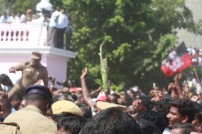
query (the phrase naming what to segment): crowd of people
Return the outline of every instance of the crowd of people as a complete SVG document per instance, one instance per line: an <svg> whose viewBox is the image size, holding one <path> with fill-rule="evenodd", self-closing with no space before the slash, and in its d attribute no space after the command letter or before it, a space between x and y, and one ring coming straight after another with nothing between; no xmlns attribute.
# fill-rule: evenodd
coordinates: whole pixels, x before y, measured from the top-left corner
<svg viewBox="0 0 202 134"><path fill-rule="evenodd" d="M2 14L0 18L0 23L7 24L12 24L29 23L33 23L31 22L38 23L42 23L47 24L47 40L45 44L45 45L62 49L64 49L68 50L71 42L72 32L71 16L67 13L66 13L64 8L59 8L61 9L53 9L53 11L51 12L43 11L39 12L33 11L35 10L29 9L25 12L27 13L20 12L22 11L16 13L11 11L10 16L5 10Z"/></svg>
<svg viewBox="0 0 202 134"><path fill-rule="evenodd" d="M3 12L0 18L0 23L13 24L26 23L36 19L39 17L32 9L29 9L25 12L27 13L20 12L22 11L16 12L12 12L9 14L5 11Z"/></svg>
<svg viewBox="0 0 202 134"><path fill-rule="evenodd" d="M12 67L8 70L12 73L18 71L22 71L22 77L18 82L13 84L9 77L5 74L0 74L0 123L1 132L5 132L9 129L3 129L3 125L14 127L23 134L38 134L42 133L55 134L202 134L202 93L195 90L192 82L182 82L182 74L177 74L172 82L168 85L166 89L160 89L155 85L148 94L143 93L137 85L123 92L116 92L111 89L109 84L109 92L105 92L101 86L94 90L88 89L86 78L89 70L86 67L81 71L80 80L81 87L77 87L73 81L58 82L54 76L48 76L47 68L41 65L41 54L37 52L33 52L30 60Z"/></svg>

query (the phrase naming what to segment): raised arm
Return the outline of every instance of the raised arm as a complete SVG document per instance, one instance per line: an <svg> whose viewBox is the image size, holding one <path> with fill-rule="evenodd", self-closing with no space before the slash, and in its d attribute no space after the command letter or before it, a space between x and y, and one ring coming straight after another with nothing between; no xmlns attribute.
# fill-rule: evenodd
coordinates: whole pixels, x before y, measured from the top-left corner
<svg viewBox="0 0 202 134"><path fill-rule="evenodd" d="M180 80L182 76L181 74L177 74L174 79L174 84L175 84L178 95L179 98L184 98L182 91L181 84Z"/></svg>
<svg viewBox="0 0 202 134"><path fill-rule="evenodd" d="M88 106L92 108L94 105L94 104L90 96L86 83L86 78L85 78L88 72L87 67L85 67L82 71L82 73L80 77L81 83L82 92L84 100L87 104Z"/></svg>

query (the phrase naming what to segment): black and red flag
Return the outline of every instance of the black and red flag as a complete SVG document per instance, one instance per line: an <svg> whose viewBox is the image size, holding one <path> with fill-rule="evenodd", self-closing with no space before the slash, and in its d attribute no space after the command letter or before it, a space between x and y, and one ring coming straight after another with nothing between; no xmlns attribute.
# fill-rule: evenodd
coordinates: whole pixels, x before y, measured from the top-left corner
<svg viewBox="0 0 202 134"><path fill-rule="evenodd" d="M169 53L168 57L162 62L161 69L167 78L168 77L169 77L180 72L189 67L192 66L193 62L192 64L192 58L188 52L184 42L182 42L182 43Z"/></svg>

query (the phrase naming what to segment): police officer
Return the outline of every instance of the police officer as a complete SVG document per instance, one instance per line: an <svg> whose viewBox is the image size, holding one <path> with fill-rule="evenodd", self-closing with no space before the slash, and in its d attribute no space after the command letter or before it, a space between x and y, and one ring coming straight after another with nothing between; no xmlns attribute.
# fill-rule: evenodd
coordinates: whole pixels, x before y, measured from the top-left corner
<svg viewBox="0 0 202 134"><path fill-rule="evenodd" d="M17 71L22 71L22 76L21 78L8 93L8 97L9 99L17 92L21 94L21 95L25 95L25 88L29 86L34 84L40 80L42 80L44 84L44 86L48 87L48 75L47 68L40 63L42 54L37 52L32 52L32 57L31 61L26 61L25 63L19 64L15 66L10 68L9 71L11 73L15 73Z"/></svg>
<svg viewBox="0 0 202 134"><path fill-rule="evenodd" d="M56 122L55 124L54 121L47 117L46 118L47 112L51 107L52 101L52 95L50 91L47 87L39 85L31 85L33 86L29 86L26 90L26 97L25 95L26 103L26 107L17 111L18 112L13 113L6 117L7 118L3 121L6 122L14 122L18 124L20 128L21 133L24 134L56 134L57 130Z"/></svg>

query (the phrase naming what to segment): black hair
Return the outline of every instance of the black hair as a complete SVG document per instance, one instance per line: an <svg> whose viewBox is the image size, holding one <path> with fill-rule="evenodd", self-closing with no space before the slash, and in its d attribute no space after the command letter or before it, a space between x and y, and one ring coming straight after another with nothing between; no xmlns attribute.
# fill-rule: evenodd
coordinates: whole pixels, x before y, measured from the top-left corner
<svg viewBox="0 0 202 134"><path fill-rule="evenodd" d="M84 103L78 103L77 106L81 109L83 113L83 117L86 119L88 119L92 117L92 112L90 107Z"/></svg>
<svg viewBox="0 0 202 134"><path fill-rule="evenodd" d="M78 99L78 97L74 94L71 95L71 96L74 101L77 101Z"/></svg>
<svg viewBox="0 0 202 134"><path fill-rule="evenodd" d="M164 100L154 103L155 104L154 108L155 106L156 112L157 112L161 114L165 119L166 120L166 124L168 125L168 121L169 122L167 118L168 117L166 117L169 112L170 108L170 105L171 99L162 99Z"/></svg>
<svg viewBox="0 0 202 134"><path fill-rule="evenodd" d="M195 132L194 126L192 124L188 123L177 123L173 125L171 129L181 129L182 133L180 134L190 134L191 132Z"/></svg>
<svg viewBox="0 0 202 134"><path fill-rule="evenodd" d="M118 93L114 93L110 95L112 96L116 99L113 100L112 98L111 101L113 103L119 104L118 103L118 98L120 98L120 95L116 94Z"/></svg>
<svg viewBox="0 0 202 134"><path fill-rule="evenodd" d="M137 120L144 131L148 131L149 130L145 130L143 129L147 129L147 127L151 129L152 129L152 131L156 132L154 133L158 132L162 133L167 126L166 120L165 117L164 118L161 114L154 111L150 111L146 110L147 111L143 111L138 114L137 119ZM145 133L143 132L145 134L147 133L145 132Z"/></svg>
<svg viewBox="0 0 202 134"><path fill-rule="evenodd" d="M2 83L4 85L11 86L12 88L13 84L11 80L8 75L4 74L1 74L0 77L0 83Z"/></svg>
<svg viewBox="0 0 202 134"><path fill-rule="evenodd" d="M67 117L61 120L57 125L58 129L63 128L66 132L68 129L71 133L72 134L79 134L80 131L86 122L87 121L83 118L79 116L71 116Z"/></svg>
<svg viewBox="0 0 202 134"><path fill-rule="evenodd" d="M142 133L145 134L162 134L162 133L157 127L157 126L150 121L149 121L142 119L140 123L139 121L139 124L141 128Z"/></svg>
<svg viewBox="0 0 202 134"><path fill-rule="evenodd" d="M25 99L27 103L32 102L30 103L35 102L40 102L40 104L45 105L49 104L48 105L49 109L50 108L52 103L52 101L48 98L40 94L28 94L30 95L26 95L25 98Z"/></svg>
<svg viewBox="0 0 202 134"><path fill-rule="evenodd" d="M16 93L11 97L11 101L14 100L21 100L19 101L23 100L23 96L21 94L17 93Z"/></svg>
<svg viewBox="0 0 202 134"><path fill-rule="evenodd" d="M0 103L4 105L9 109L13 108L12 107L10 100L6 99L0 99Z"/></svg>
<svg viewBox="0 0 202 134"><path fill-rule="evenodd" d="M141 97L140 100L141 98L141 102L144 107L148 110L152 110L154 106L154 101L153 103L149 97Z"/></svg>
<svg viewBox="0 0 202 134"><path fill-rule="evenodd" d="M196 109L193 102L191 100L187 99L175 99L171 102L170 106L173 107L171 106L178 108L179 112L181 116L186 116L187 114L188 118L188 122L191 123L191 122L194 118L196 111Z"/></svg>
<svg viewBox="0 0 202 134"><path fill-rule="evenodd" d="M87 122L82 129L80 133L81 134L120 134L141 134L141 130L140 127L134 119L128 114L117 108L108 108L98 113L89 120Z"/></svg>

